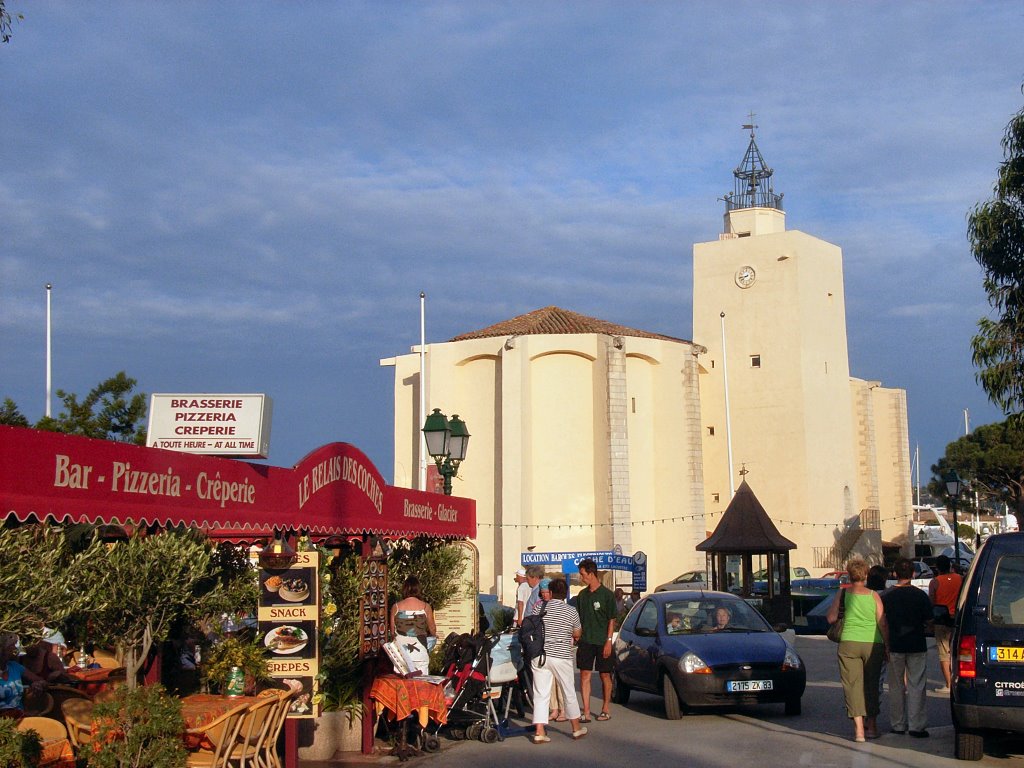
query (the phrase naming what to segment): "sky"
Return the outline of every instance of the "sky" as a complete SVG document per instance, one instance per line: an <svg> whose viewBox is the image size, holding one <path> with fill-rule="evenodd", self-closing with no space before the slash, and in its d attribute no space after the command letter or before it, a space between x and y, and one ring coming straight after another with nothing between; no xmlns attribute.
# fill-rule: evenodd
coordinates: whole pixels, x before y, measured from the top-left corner
<svg viewBox="0 0 1024 768"><path fill-rule="evenodd" d="M426 292L427 342L437 342L549 305L662 334L692 339L692 245L719 237L724 204L749 139L742 127L755 114L758 144L784 200L788 225L843 248L851 375L907 390L911 453L919 446L923 482L948 443L971 428L1003 419L976 383L969 341L989 309L966 235L968 211L992 194L1005 126L1024 103L1024 5L1014 2L387 2L74 2L7 0L13 37L0 51L0 397L11 397L32 422L45 412L46 283L52 283L52 387L80 394L123 369L143 392L267 393L275 403L269 463L288 467L327 441L353 442L392 480L393 370L378 363L419 344L419 293ZM428 408L460 409L437 392ZM462 473L472 472L472 440Z"/></svg>

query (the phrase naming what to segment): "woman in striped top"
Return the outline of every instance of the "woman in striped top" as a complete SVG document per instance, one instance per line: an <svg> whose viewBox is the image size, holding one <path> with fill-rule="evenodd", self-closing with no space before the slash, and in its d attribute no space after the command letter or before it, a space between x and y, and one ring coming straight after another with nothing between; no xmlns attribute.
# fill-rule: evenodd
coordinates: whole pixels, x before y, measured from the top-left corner
<svg viewBox="0 0 1024 768"><path fill-rule="evenodd" d="M566 603L568 588L564 579L555 579L550 584L552 598L548 602L534 606L534 613L538 614L544 609L544 626L545 638L543 655L530 661L533 674L533 722L535 726L534 743L539 744L549 742L546 730L552 686L556 680L562 691L567 693L564 709L573 729L573 739L579 739L587 734L587 728L579 726L580 710L575 693L573 660L573 643L580 638L582 630L578 612Z"/></svg>

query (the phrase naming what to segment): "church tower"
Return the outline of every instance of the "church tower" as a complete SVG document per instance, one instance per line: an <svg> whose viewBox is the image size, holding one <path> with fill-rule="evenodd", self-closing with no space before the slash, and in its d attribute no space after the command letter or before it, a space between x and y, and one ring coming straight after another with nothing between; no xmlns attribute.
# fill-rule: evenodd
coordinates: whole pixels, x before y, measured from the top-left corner
<svg viewBox="0 0 1024 768"><path fill-rule="evenodd" d="M772 171L763 160L751 122L747 152L735 172L734 192L725 196L724 229L716 241L695 244L693 252L693 338L709 351L703 356L700 381L705 502L709 529L713 529L739 484L741 470L781 533L798 545L790 563L814 569L841 556L835 546L862 512L858 480L859 440L848 358L841 248L799 231L787 230L781 196L772 187Z"/></svg>

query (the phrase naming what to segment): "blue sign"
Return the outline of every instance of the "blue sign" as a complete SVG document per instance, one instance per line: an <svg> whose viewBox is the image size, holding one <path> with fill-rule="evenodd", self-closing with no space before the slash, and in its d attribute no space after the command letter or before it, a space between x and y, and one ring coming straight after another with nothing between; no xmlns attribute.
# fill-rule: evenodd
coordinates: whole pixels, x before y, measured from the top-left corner
<svg viewBox="0 0 1024 768"><path fill-rule="evenodd" d="M521 564L525 567L531 565L562 565L563 561L567 559L574 559L577 561L587 558L596 559L599 557L614 554L609 551L578 551L574 552L525 552L521 553Z"/></svg>
<svg viewBox="0 0 1024 768"><path fill-rule="evenodd" d="M588 557L594 561L599 570L619 570L632 572L635 566L633 557L609 552L603 553L590 553L583 557L566 557L562 559L561 564L563 573L571 573L578 572L578 566L580 561Z"/></svg>

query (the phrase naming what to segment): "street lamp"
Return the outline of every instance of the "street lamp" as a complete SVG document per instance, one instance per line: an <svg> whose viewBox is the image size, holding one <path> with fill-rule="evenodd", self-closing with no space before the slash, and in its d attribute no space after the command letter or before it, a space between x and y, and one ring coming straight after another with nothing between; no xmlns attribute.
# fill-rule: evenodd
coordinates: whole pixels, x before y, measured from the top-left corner
<svg viewBox="0 0 1024 768"><path fill-rule="evenodd" d="M444 478L444 495L452 495L452 477L457 475L459 466L466 456L470 434L465 423L454 413L450 420L436 407L427 418L422 429L429 454L434 460L439 472Z"/></svg>
<svg viewBox="0 0 1024 768"><path fill-rule="evenodd" d="M943 481L946 487L947 493L952 501L953 530L954 534L954 554L957 570L960 571L960 561L959 538L957 515L957 504L963 488L963 482L956 471L951 471L943 475Z"/></svg>

